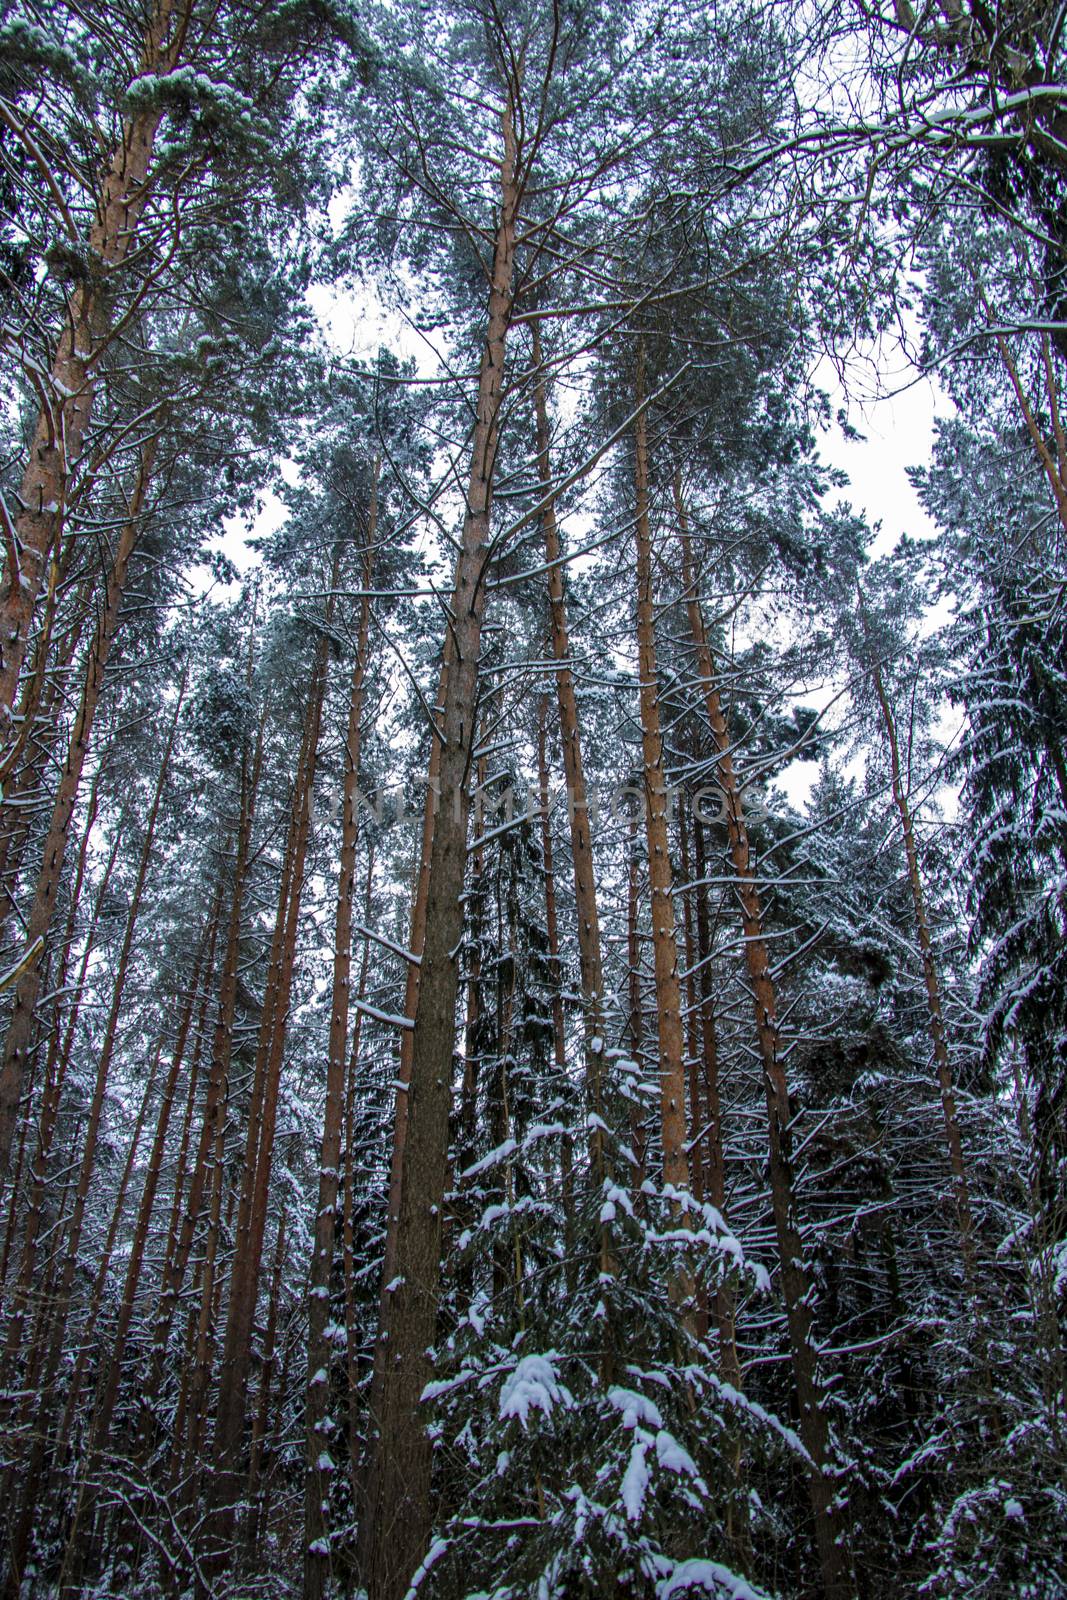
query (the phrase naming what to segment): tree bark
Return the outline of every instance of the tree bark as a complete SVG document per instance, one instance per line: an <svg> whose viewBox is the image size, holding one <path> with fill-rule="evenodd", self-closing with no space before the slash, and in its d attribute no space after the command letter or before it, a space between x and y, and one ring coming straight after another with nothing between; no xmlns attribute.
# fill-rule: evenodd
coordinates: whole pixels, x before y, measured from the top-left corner
<svg viewBox="0 0 1067 1600"><path fill-rule="evenodd" d="M560 545L552 488L549 424L539 329L536 319L532 325L533 360L536 371L535 402L540 493L545 502L542 516L547 564L552 648L556 666L556 687L568 808L576 901L580 975L584 1012L588 1109L598 1118L603 1118L603 1070L605 1034L600 926L596 894L596 873L591 841L590 815L582 752L579 717L571 659ZM606 1175L604 1139L601 1127L594 1123L591 1134L594 1172L599 1185Z"/></svg>
<svg viewBox="0 0 1067 1600"><path fill-rule="evenodd" d="M88 271L72 293L46 389L40 391L41 405L20 487L12 548L18 552L19 570L13 572L9 559L0 600L0 747L8 744L22 665L36 602L51 552L58 547L69 483L93 408L96 368L106 325L109 279L124 266L135 249L139 222L150 192L149 171L161 113L151 108L124 121L118 146L111 154L96 204L96 215L88 236ZM149 21L138 74L170 72L176 64L175 51L167 45L174 0L157 0Z"/></svg>
<svg viewBox="0 0 1067 1600"><path fill-rule="evenodd" d="M679 1194L691 1190L687 1151L685 1057L680 979L668 827L669 799L663 759L654 618L655 612L651 530L649 512L649 476L644 351L638 351L635 398L638 409L634 427L634 463L636 562L636 622L644 787L657 1016L663 1182L666 1188ZM680 1258L673 1268L668 1290L675 1305L686 1308L687 1322L692 1323L694 1282L690 1266Z"/></svg>
<svg viewBox="0 0 1067 1600"><path fill-rule="evenodd" d="M740 908L745 960L753 1002L756 1034L768 1111L769 1163L772 1205L799 1414L799 1434L812 1463L807 1475L825 1600L847 1600L855 1591L829 1448L829 1429L817 1354L812 1337L812 1288L794 1206L788 1085L778 1049L777 1000L763 924L763 914L726 716L722 705L697 590L679 472L674 473L673 488L681 549L684 596L693 646L707 714L718 756L717 778L724 795L728 842Z"/></svg>
<svg viewBox="0 0 1067 1600"><path fill-rule="evenodd" d="M168 1342L209 1178L214 1186L217 1163L212 1159L222 1148L226 1118L245 892L263 756L267 709L265 705L260 718L254 753L242 750L232 892L202 1126L177 1246L165 1271L153 1334L151 1363L145 1390L146 1402L158 1391L162 1381ZM141 1423L142 1445L146 1440L150 1414L146 1403ZM180 1454L179 1435L175 1429L174 1454ZM250 640L248 679L252 670L252 644Z"/></svg>
<svg viewBox="0 0 1067 1600"><path fill-rule="evenodd" d="M969 1286L974 1290L976 1269L973 1221L944 1017L940 985L918 859L913 820L903 776L896 723L878 663L873 664L872 677L889 748L892 794L900 818L907 865L907 872L927 1000L927 1022L941 1098L950 1168L952 1175L964 1270Z"/></svg>
<svg viewBox="0 0 1067 1600"><path fill-rule="evenodd" d="M94 1343L112 1258L122 1222L128 1191L142 1136L151 1098L155 1088L162 1046L161 1038L155 1045L124 1167L112 1208L112 1216L97 1266L85 1322L79 1334L80 1345L72 1374L67 1382L67 1390L59 1433L61 1448L72 1438L81 1399L86 1370L89 1360L96 1352Z"/></svg>
<svg viewBox="0 0 1067 1600"><path fill-rule="evenodd" d="M3 797L0 801L0 923L4 936L5 966L7 962L6 936L13 920L10 915L27 845L31 837L36 796L42 792L42 778L50 762L55 762L55 750L61 731L58 715L64 704L67 675L76 657L91 612L92 574L85 575L74 608L75 616L45 678L31 728L24 723L4 765ZM14 936L21 939L21 924L15 924Z"/></svg>
<svg viewBox="0 0 1067 1600"><path fill-rule="evenodd" d="M99 781L102 768L98 766L92 782L78 854L63 940L60 949L56 988L60 996L66 992L67 978L73 955L77 920L85 876L90 838L97 814ZM54 1095L57 1100L61 1084L57 1084L57 1069L60 1059L62 1000L56 997L51 1036L45 1072L41 1111L38 1121L38 1152L43 1148L45 1163L50 1149L50 1130L46 1133L49 1102ZM8 1221L0 1270L0 1294L7 1279L8 1265L17 1227L23 1155L30 1124L28 1118L24 1124L19 1156L10 1189ZM35 1227L32 1206L26 1228L27 1238ZM36 1183L38 1164L35 1160L34 1171ZM43 1168L39 1178L43 1184Z"/></svg>
<svg viewBox="0 0 1067 1600"><path fill-rule="evenodd" d="M329 657L329 639L322 634L317 647L305 716L306 736L304 757L295 781L290 824L292 871L281 956L273 997L265 1001L265 1029L269 1038L260 1100L250 1108L249 1139L243 1171L237 1243L230 1281L214 1441L216 1541L220 1553L228 1547L235 1514L235 1501L245 1475L240 1472L239 1459L245 1426L252 1329L256 1307L267 1216L277 1110L305 871L320 728ZM337 584L339 550L326 609L327 626L332 619Z"/></svg>
<svg viewBox="0 0 1067 1600"><path fill-rule="evenodd" d="M641 999L641 961L639 915L639 892L638 819L636 808L630 812L627 845L627 958L628 1037L635 1065L641 1070L644 1036L644 1022ZM630 1120L631 1136L637 1165L634 1174L634 1187L637 1191L636 1202L643 1216L647 1209L643 1188L647 1175L647 1135L643 1110L640 1104L631 1103Z"/></svg>
<svg viewBox="0 0 1067 1600"><path fill-rule="evenodd" d="M726 1211L725 1160L718 1064L718 1047L711 965L712 944L706 878L706 858L702 820L694 814L693 827L696 876L696 925L697 949L700 966L699 981L704 1107L707 1124L704 1142L706 1159L707 1197L724 1219ZM740 1391L743 1385L736 1342L734 1286L728 1273L721 1279L716 1292L716 1319L719 1341L720 1375Z"/></svg>
<svg viewBox="0 0 1067 1600"><path fill-rule="evenodd" d="M203 943L197 955L162 1097L153 1144L139 1206L114 1337L93 1421L93 1452L100 1453L106 1449L144 1257L163 1161L170 1119L195 1007L202 972L212 972L222 892L216 896L206 936L206 956Z"/></svg>
<svg viewBox="0 0 1067 1600"><path fill-rule="evenodd" d="M349 1056L345 1114L345 1158L343 1222L343 1260L346 1318L346 1361L348 1396L349 1464L353 1504L358 1504L362 1459L358 1427L360 1400L358 1385L359 1352L356 1313L355 1194L356 1155L355 1148L355 1110L359 1079L359 1064L363 1014L357 1007L352 1032L352 1042ZM364 925L370 927L374 879L375 851L373 837L367 843L367 860L364 893ZM361 1003L366 997L371 941L364 936L356 997Z"/></svg>
<svg viewBox="0 0 1067 1600"><path fill-rule="evenodd" d="M69 1383L57 1440L58 1446L51 1476L63 1481L57 1469L75 1437L76 1420L88 1363L95 1351L94 1341L112 1259L150 1100L155 1087L162 1046L162 1038L156 1044L125 1166L112 1212L112 1219L98 1265L86 1322L80 1334L80 1347ZM57 1598L67 1593L75 1597L82 1593L82 1578L91 1540L81 1534L88 1524L95 1498L92 1479L96 1467L93 1430L90 1426L83 1468L77 1479L78 1485L70 1531L67 1536L62 1565L56 1587Z"/></svg>
<svg viewBox="0 0 1067 1600"><path fill-rule="evenodd" d="M434 1342L440 1272L441 1211L445 1186L458 975L456 957L461 936L469 797L467 786L476 723L481 634L486 598L490 514L507 334L513 310L513 277L518 196L515 138L510 107L504 112L500 215L495 237L486 338L481 360L471 467L453 599L453 651L443 708L439 799L430 858L425 931L411 1050L412 1061L396 1230L395 1277L386 1281L376 1350L377 1410L363 1529L363 1575L371 1600L400 1600L425 1552L430 1522L431 1445L421 1418L420 1401L431 1369L428 1351Z"/></svg>
<svg viewBox="0 0 1067 1600"><path fill-rule="evenodd" d="M703 1203L705 1195L706 1116L702 1093L701 1057L695 968L697 964L692 901L691 868L686 811L687 795L682 794L678 810L678 846L683 885L681 891L683 949L685 962L684 995L686 1062L689 1096L688 1125L689 1129L688 1154L692 1192L698 1203ZM708 1332L708 1302L707 1287L702 1274L696 1273L694 1290L696 1302L695 1326L700 1339L706 1339Z"/></svg>
<svg viewBox="0 0 1067 1600"><path fill-rule="evenodd" d="M548 951L553 973L552 1009L554 1064L561 1084L566 1076L566 1036L563 998L550 809L550 786L546 744L548 697L542 694L539 701L538 722L538 766L542 848L544 861L546 916ZM568 1131L561 1136L561 1186L564 1217L565 1273L568 1293L575 1293L578 1287L574 1198L572 1137ZM597 1051L598 1065L603 1054Z"/></svg>
<svg viewBox="0 0 1067 1600"><path fill-rule="evenodd" d="M174 1178L159 1279L161 1290L168 1284L181 1239L185 1187L189 1174L189 1157L200 1078L200 1069L206 1035L207 1020L215 971L215 946L217 942L217 924L209 957L202 977L201 996L194 1034L194 1044L176 1160ZM222 917L222 885L220 881L216 922Z"/></svg>
<svg viewBox="0 0 1067 1600"><path fill-rule="evenodd" d="M484 830L484 796L488 770L487 755L479 753L476 763L476 777L473 810L473 830L476 841L470 854L468 874L468 917L465 935L472 952L466 979L466 996L464 1026L464 1056L457 1147L457 1186L461 1194L452 1217L466 1227L471 1213L462 1194L465 1187L464 1172L474 1163L481 1069L481 1052L477 1047L482 1035L483 997L482 946L485 918L483 879L485 859ZM462 1295L469 1297L473 1289L473 1262L464 1262L459 1269L457 1287ZM483 708L481 723L483 732L487 724Z"/></svg>
<svg viewBox="0 0 1067 1600"><path fill-rule="evenodd" d="M64 1083L71 1059L89 962L95 946L95 936L108 891L122 836L121 826L115 832L110 852L99 883L74 990L74 999L62 1033L57 1018L45 1073L45 1084L38 1125L36 1150L30 1176L30 1189L20 1267L13 1294L3 1357L5 1370L10 1376L22 1341L24 1318L35 1276L38 1243L44 1218L48 1186L48 1172ZM38 1324L43 1313L43 1300L38 1309ZM83 845L89 841L88 820ZM6 1408L0 1407L0 1423Z"/></svg>
<svg viewBox="0 0 1067 1600"><path fill-rule="evenodd" d="M68 1227L59 1286L52 1304L52 1327L46 1364L36 1403L35 1445L24 1481L21 1520L13 1541L8 1574L8 1587L12 1599L16 1595L28 1545L30 1528L36 1514L36 1490L46 1451L50 1420L56 1397L55 1389L71 1302L83 1226L116 1037L136 927L155 838L156 821L169 770L185 685L183 680L158 771L128 914L88 1117L73 1209Z"/></svg>
<svg viewBox="0 0 1067 1600"><path fill-rule="evenodd" d="M330 1569L325 1514L332 1473L338 1469L330 1449L333 1428L327 1416L330 1351L325 1335L329 1311L329 1283L334 1254L345 1095L351 969L352 913L358 831L357 805L360 769L360 737L369 642L371 587L377 526L379 462L374 460L362 574L362 591L344 751L340 863L335 916L331 1014L328 1045L326 1097L320 1157L319 1190L309 1284L309 1314L306 1422L305 1542L303 1589L305 1600L322 1600Z"/></svg>
<svg viewBox="0 0 1067 1600"><path fill-rule="evenodd" d="M0 1181L6 1172L16 1125L41 978L41 957L56 905L71 820L119 615L131 556L140 531L142 509L154 462L154 442L146 447L107 587L103 610L89 658L78 712L73 726L67 758L58 785L26 935L27 964L19 980L5 1040L3 1062L0 1068Z"/></svg>
<svg viewBox="0 0 1067 1600"><path fill-rule="evenodd" d="M420 965L424 941L433 839L440 785L440 742L436 722L432 731L427 778L427 792L420 843L420 854L412 906L409 951L415 959L408 961L405 983L404 1017L413 1024L418 1005ZM382 1284L391 1283L396 1274L396 1252L401 1184L407 1136L408 1098L412 1064L413 1032L408 1028L402 1032L400 1041L387 1207L385 1244ZM450 628L446 635L436 705L442 708L447 697L449 665L452 654L453 634Z"/></svg>
<svg viewBox="0 0 1067 1600"><path fill-rule="evenodd" d="M287 1212L283 1206L278 1226L266 1325L258 1402L252 1428L247 1496L249 1507L247 1538L248 1568L253 1573L257 1571L264 1507L260 1485L265 1447L264 1441L270 1416L274 1371L277 1360L277 1336L285 1255Z"/></svg>

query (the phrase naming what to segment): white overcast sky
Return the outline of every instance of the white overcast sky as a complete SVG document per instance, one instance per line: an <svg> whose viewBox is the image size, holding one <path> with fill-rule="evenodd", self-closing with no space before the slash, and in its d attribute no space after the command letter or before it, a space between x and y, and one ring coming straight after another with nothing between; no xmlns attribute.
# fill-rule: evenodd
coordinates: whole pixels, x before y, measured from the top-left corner
<svg viewBox="0 0 1067 1600"><path fill-rule="evenodd" d="M825 460L847 472L851 484L838 497L865 511L872 526L881 522L881 532L875 544L876 555L892 549L904 532L917 539L932 534L931 524L907 476L907 468L926 465L931 452L935 419L951 414L951 403L929 378L919 377L901 365L881 369L882 384L888 392L872 399L868 394L861 374L854 385L849 376L847 397L830 362L824 359L814 373L816 383L829 393L834 411L844 405L850 423L863 437L862 441L847 440L836 423L830 431L820 436L820 451Z"/></svg>

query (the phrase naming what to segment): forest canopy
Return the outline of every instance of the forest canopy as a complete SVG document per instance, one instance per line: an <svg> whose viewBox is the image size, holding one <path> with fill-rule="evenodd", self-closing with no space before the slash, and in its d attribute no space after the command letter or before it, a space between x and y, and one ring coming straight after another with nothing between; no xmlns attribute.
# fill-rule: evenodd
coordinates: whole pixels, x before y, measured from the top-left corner
<svg viewBox="0 0 1067 1600"><path fill-rule="evenodd" d="M898 1600L1063 1600L1067 1578L1067 10L1036 0L636 0L0 0L0 1600ZM869 397L938 395L934 427L907 469L913 496L847 478L861 370Z"/></svg>

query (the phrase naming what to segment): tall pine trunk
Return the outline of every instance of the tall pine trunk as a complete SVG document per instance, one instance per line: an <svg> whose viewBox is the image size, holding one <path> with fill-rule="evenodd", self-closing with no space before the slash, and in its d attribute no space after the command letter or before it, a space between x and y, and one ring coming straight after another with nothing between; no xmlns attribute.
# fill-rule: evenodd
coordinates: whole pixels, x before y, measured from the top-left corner
<svg viewBox="0 0 1067 1600"><path fill-rule="evenodd" d="M901 824L916 933L927 1000L927 1022L941 1098L949 1163L952 1175L965 1275L973 1292L975 1280L974 1230L966 1168L958 1117L940 985L918 857L913 818L904 779L895 717L886 690L880 666L876 662L872 669L872 679L888 744L892 793Z"/></svg>
<svg viewBox="0 0 1067 1600"><path fill-rule="evenodd" d="M22 1484L23 1495L20 1518L9 1556L7 1594L11 1600L17 1595L33 1522L36 1518L36 1492L47 1449L51 1420L58 1396L56 1384L72 1301L83 1227L95 1162L108 1082L136 930L155 839L155 830L164 789L167 781L185 686L183 679L159 768L147 819L135 883L130 902L87 1120L74 1204L68 1225L58 1289L52 1298L50 1335L42 1328L42 1339L48 1337L48 1350L36 1403L35 1438L31 1459Z"/></svg>
<svg viewBox="0 0 1067 1600"><path fill-rule="evenodd" d="M55 641L52 661L41 664L48 666L36 702L20 705L19 714L28 718L20 722L19 733L4 762L2 773L3 797L0 801L0 921L10 927L10 914L27 844L32 836L33 798L40 792L43 774L55 756L54 752L62 729L58 717L65 700L66 678L78 654L84 632L92 614L93 573L87 573L72 606L73 615L64 635Z"/></svg>
<svg viewBox="0 0 1067 1600"><path fill-rule="evenodd" d="M163 1161L169 1124L196 1004L202 973L210 974L213 968L222 892L216 896L205 940L197 954L162 1096L153 1143L141 1196L119 1307L117 1322L93 1418L92 1443L94 1454L106 1449L126 1350Z"/></svg>
<svg viewBox="0 0 1067 1600"><path fill-rule="evenodd" d="M554 1065L561 1085L566 1078L566 1037L553 853L547 744L548 696L543 694L539 699L538 716L538 770L542 849L544 864L546 927L548 951L552 974L552 994L551 1005ZM564 1214L565 1270L568 1292L574 1294L578 1288L576 1249L572 1134L565 1130L561 1136L560 1158L561 1168L561 1194Z"/></svg>
<svg viewBox="0 0 1067 1600"><path fill-rule="evenodd" d="M252 1428L247 1494L248 1510L246 1541L248 1571L256 1573L265 1507L265 1496L261 1487L266 1449L265 1441L271 1412L275 1367L277 1363L277 1337L281 1302L287 1228L287 1210L283 1204L277 1231L260 1375L260 1387Z"/></svg>
<svg viewBox="0 0 1067 1600"><path fill-rule="evenodd" d="M592 848L589 801L583 761L578 708L574 684L559 535L552 489L550 435L542 353L537 319L532 324L533 361L536 371L535 398L539 483L543 503L542 520L545 540L552 648L556 666L556 689L568 807L576 903L580 977L585 1025L586 1079L589 1110L599 1119L603 1119L603 1069L605 1041L600 923L596 895L596 874ZM594 1171L599 1184L605 1176L605 1152L602 1128L594 1122L591 1135Z"/></svg>
<svg viewBox="0 0 1067 1600"><path fill-rule="evenodd" d="M244 905L264 751L267 708L263 706L253 751L241 750L233 875L226 937L201 1130L175 1249L168 1251L152 1337L152 1349L141 1420L142 1450L147 1446L150 1427L150 1403L162 1381L169 1339L194 1239L209 1183L214 1186L217 1164L214 1157L222 1147L227 1111ZM252 645L250 641L248 679L252 672ZM174 1440L174 1453L179 1454L178 1439Z"/></svg>
<svg viewBox="0 0 1067 1600"><path fill-rule="evenodd" d="M88 258L95 266L73 290L48 378L39 391L41 403L20 488L13 531L3 511L8 557L0 600L0 744L7 745L22 666L36 602L52 552L59 546L69 484L92 412L98 364L106 334L109 275L122 268L136 249L138 225L150 193L149 175L155 139L161 119L160 109L143 109L123 122L118 143L110 154L96 202L96 214L88 235ZM175 66L176 52L168 41L174 0L157 0L149 18L141 61L134 75L167 73Z"/></svg>
<svg viewBox="0 0 1067 1600"><path fill-rule="evenodd" d="M329 1385L330 1350L325 1332L329 1316L329 1284L335 1248L337 1205L345 1097L354 888L358 829L357 807L360 766L360 737L369 641L371 590L377 524L379 463L375 459L367 521L361 601L344 749L340 862L335 917L332 986L325 1107L320 1156L318 1197L309 1285L308 1370L305 1410L306 1450L304 1600L321 1600L329 1572L327 1532L324 1513L331 1477L338 1465L331 1450L331 1432L326 1426Z"/></svg>
<svg viewBox="0 0 1067 1600"><path fill-rule="evenodd" d="M638 350L635 399L638 408L634 426L634 465L636 561L636 622L646 830L654 960L663 1180L665 1187L680 1194L691 1189L687 1151L685 1051L680 978L668 826L669 800L663 755L655 633L655 605L649 497L649 460L643 347ZM686 1307L686 1320L692 1324L694 1283L689 1265L680 1260L672 1270L669 1290L675 1305Z"/></svg>
<svg viewBox="0 0 1067 1600"><path fill-rule="evenodd" d="M825 1600L845 1600L855 1592L831 1460L825 1398L812 1331L812 1286L795 1209L788 1086L778 1046L777 1000L763 924L763 913L726 716L721 699L697 590L680 473L674 473L673 489L682 559L683 590L697 670L718 758L716 777L723 792L728 841L740 906L745 960L753 1004L756 1036L767 1106L771 1196L799 1417L799 1434L812 1463L807 1475Z"/></svg>
<svg viewBox="0 0 1067 1600"><path fill-rule="evenodd" d="M32 1251L40 1218L44 1179L51 1148L51 1139L69 1051L65 1056L61 1049L64 995L74 950L75 935L92 834L98 811L99 785L102 767L98 766L93 779L80 843L56 978L57 992L37 1126L37 1148L32 1170L30 1208L27 1214L25 1236ZM6 1284L9 1258L15 1240L22 1189L21 1181L25 1150L33 1121L25 1118L18 1159L10 1187L8 1220L2 1261L0 1265L0 1286ZM101 902L98 895L90 925L91 934L95 929ZM111 863L117 852L118 838L113 841ZM27 1290L32 1272L32 1265L25 1281ZM84 982L84 971L78 987Z"/></svg>
<svg viewBox="0 0 1067 1600"><path fill-rule="evenodd" d="M363 1576L371 1600L400 1600L424 1554L429 1533L431 1446L419 1411L430 1368L428 1352L435 1338L440 1275L441 1212L445 1189L458 973L457 952L462 932L469 796L467 790L476 721L482 622L485 610L491 498L497 448L507 332L513 311L512 289L518 198L515 138L510 107L504 112L500 215L495 235L487 327L481 362L470 475L453 598L452 648L441 720L440 789L429 864L425 931L412 1036L406 1131L395 1230L395 1275L385 1283L376 1353L376 1416L363 1528Z"/></svg>
<svg viewBox="0 0 1067 1600"><path fill-rule="evenodd" d="M305 746L295 781L290 821L291 875L287 905L279 905L279 916L284 915L284 933L273 992L264 999L264 1028L267 1044L260 1092L249 1109L249 1138L243 1170L237 1241L230 1281L214 1441L216 1538L223 1560L233 1526L237 1495L245 1476L239 1465L244 1434L252 1336L267 1218L276 1121L303 890L321 720L329 657L329 638L324 632L317 645L305 717ZM338 573L339 550L334 561L325 625L332 620Z"/></svg>
<svg viewBox="0 0 1067 1600"><path fill-rule="evenodd" d="M155 455L151 443L145 451L108 582L102 615L89 653L79 708L73 726L66 761L59 780L26 932L26 963L16 989L15 1002L5 1038L3 1062L0 1068L0 1180L6 1171L17 1120L42 973L41 960L59 892L69 831L127 578L129 562L141 528L141 514Z"/></svg>
<svg viewBox="0 0 1067 1600"><path fill-rule="evenodd" d="M712 950L711 925L709 916L703 822L694 812L693 825L694 843L697 951L699 963L699 1002L704 1114L707 1122L704 1138L706 1190L707 1198L724 1218L726 1210L726 1176L718 1059L718 1045L711 962ZM721 1376L741 1391L742 1380L736 1342L734 1287L730 1274L725 1273L716 1291L715 1309L719 1346Z"/></svg>
<svg viewBox="0 0 1067 1600"><path fill-rule="evenodd" d="M436 723L432 732L427 777L427 794L423 817L410 923L409 958L405 980L404 1017L413 1025L418 1005L421 956L424 944L432 850L440 782L441 747ZM393 1281L396 1274L397 1233L402 1175L405 1156L408 1118L408 1093L412 1067L413 1032L410 1026L402 1031L400 1042L387 1205L385 1245L382 1280L383 1286ZM447 696L449 667L453 646L453 633L450 628L446 635L435 705L442 706Z"/></svg>

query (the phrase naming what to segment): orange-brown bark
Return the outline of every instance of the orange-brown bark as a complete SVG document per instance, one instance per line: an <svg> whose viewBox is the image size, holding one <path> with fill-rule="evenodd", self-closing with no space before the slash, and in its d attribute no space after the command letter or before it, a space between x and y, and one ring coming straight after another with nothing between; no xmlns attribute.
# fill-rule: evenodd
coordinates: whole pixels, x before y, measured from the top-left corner
<svg viewBox="0 0 1067 1600"><path fill-rule="evenodd" d="M98 1061L92 1097L89 1107L72 1213L68 1224L58 1288L51 1300L51 1333L38 1394L31 1400L36 1412L32 1455L24 1477L21 1513L13 1539L8 1578L9 1586L17 1583L24 1566L31 1524L36 1514L36 1491L47 1448L51 1418L57 1397L56 1382L69 1314L90 1184L94 1170L106 1092L136 929L154 843L159 809L168 776L185 685L183 681L166 741L145 826L145 833L116 969L116 976Z"/></svg>
<svg viewBox="0 0 1067 1600"><path fill-rule="evenodd" d="M690 1174L687 1153L685 1053L668 818L669 802L663 755L655 633L655 604L649 500L649 464L645 399L644 354L639 352L636 382L637 415L634 426L634 466L636 561L636 622L646 830L656 999L663 1183L678 1193L690 1190ZM690 1269L680 1262L673 1271L670 1287L672 1298L678 1305L690 1304L695 1289Z"/></svg>
<svg viewBox="0 0 1067 1600"><path fill-rule="evenodd" d="M336 1468L323 1427L326 1414L330 1352L325 1335L329 1310L329 1281L334 1252L344 1110L345 1071L348 1037L352 931L358 825L357 809L360 765L360 736L369 645L371 588L377 527L379 462L374 461L361 580L362 591L344 751L340 859L335 917L332 989L325 1104L319 1171L319 1189L309 1287L308 1372L305 1408L306 1450L304 1600L321 1600L329 1571L322 1506L329 1493L329 1476Z"/></svg>
<svg viewBox="0 0 1067 1600"><path fill-rule="evenodd" d="M683 588L694 653L708 719L718 755L716 777L723 792L728 842L741 916L745 960L753 1004L756 1035L767 1103L771 1197L799 1414L799 1432L812 1464L807 1477L823 1585L827 1600L844 1600L855 1592L829 1450L829 1427L812 1328L811 1282L795 1210L788 1085L779 1050L777 999L763 923L763 914L728 724L721 698L698 595L680 476L676 471L673 488L682 558Z"/></svg>
<svg viewBox="0 0 1067 1600"><path fill-rule="evenodd" d="M260 1088L249 1110L249 1135L242 1178L236 1249L230 1280L214 1442L216 1531L220 1551L227 1546L233 1521L232 1510L241 1476L239 1460L245 1426L252 1329L256 1307L267 1216L279 1093L293 977L295 970L298 924L304 886L306 853L310 834L313 789L329 657L329 636L323 633L317 645L306 710L304 747L295 782L290 819L291 867L287 906L279 905L279 915L284 914L284 931L273 994L265 1000L261 1044L266 1037L265 1059ZM332 619L337 587L339 550L333 563L330 593L326 608L327 627Z"/></svg>
<svg viewBox="0 0 1067 1600"><path fill-rule="evenodd" d="M602 955L587 783L585 777L563 581L560 541L552 488L550 436L540 336L536 319L532 324L533 360L538 374L534 391L540 488L544 504L542 514L547 566L552 649L556 665L556 690L566 786L577 913L580 978L585 1022L586 1075L589 1108L599 1119L604 1115L602 1086L604 1039ZM595 1122L591 1134L594 1167L599 1181L605 1176L605 1154L602 1130Z"/></svg>
<svg viewBox="0 0 1067 1600"><path fill-rule="evenodd" d="M547 695L542 695L539 701L538 724L538 770L542 848L544 861L546 920L549 959L552 965L552 998L551 1003L554 1063L561 1082L566 1072L566 1040L552 838L549 772L546 747ZM561 1136L561 1170L567 1286L572 1294L577 1288L575 1220L572 1140L569 1131ZM603 1053L597 1052L598 1064Z"/></svg>
<svg viewBox="0 0 1067 1600"><path fill-rule="evenodd" d="M375 1428L363 1529L363 1576L372 1600L400 1600L425 1549L430 1516L430 1445L418 1411L429 1372L427 1350L434 1340L440 1271L441 1208L444 1196L458 976L456 953L462 931L469 798L466 788L474 739L486 571L490 559L489 528L507 333L513 312L513 277L518 197L515 136L510 109L504 112L499 219L495 236L486 334L481 362L466 511L457 563L450 634L454 642L441 718L440 795L430 852L425 928L411 1050L411 1072L395 1228L395 1277L386 1281L376 1354Z"/></svg>
<svg viewBox="0 0 1067 1600"><path fill-rule="evenodd" d="M41 960L59 892L69 831L127 578L129 564L141 527L141 513L154 461L154 445L148 445L145 452L108 581L103 611L88 659L79 708L73 725L66 761L59 780L41 866L27 923L25 946L28 959L18 983L0 1067L0 1179L7 1169L18 1113L41 978Z"/></svg>
<svg viewBox="0 0 1067 1600"><path fill-rule="evenodd" d="M136 245L139 223L150 193L150 166L161 115L158 109L146 109L123 121L117 146L111 151L96 202L96 214L88 236L88 256L93 265L71 294L48 381L39 390L41 403L20 485L17 511L0 602L0 744L7 745L23 660L36 602L52 552L59 548L69 484L93 409L97 367L106 339L109 278L127 262ZM176 63L170 36L174 0L157 0L149 19L138 73L168 73ZM18 571L11 566L17 550Z"/></svg>

